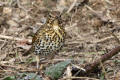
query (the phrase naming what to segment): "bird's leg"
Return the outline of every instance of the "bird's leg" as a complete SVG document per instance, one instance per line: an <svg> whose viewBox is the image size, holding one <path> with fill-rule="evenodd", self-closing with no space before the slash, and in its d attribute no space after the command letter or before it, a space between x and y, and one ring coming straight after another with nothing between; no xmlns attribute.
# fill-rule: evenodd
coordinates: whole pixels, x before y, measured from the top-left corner
<svg viewBox="0 0 120 80"><path fill-rule="evenodd" d="M39 66L40 60L40 56L38 55L36 55L36 59L37 63L36 62L37 70L41 69L40 70L44 69L43 68L43 65L41 63Z"/></svg>
<svg viewBox="0 0 120 80"><path fill-rule="evenodd" d="M36 60L37 62L36 64L38 71L39 69L40 65L39 67L40 60L40 56L38 55L36 55Z"/></svg>
<svg viewBox="0 0 120 80"><path fill-rule="evenodd" d="M35 80L37 76L39 73L39 69L40 57L39 55L36 55L36 64L37 70L35 76L30 80Z"/></svg>
<svg viewBox="0 0 120 80"><path fill-rule="evenodd" d="M41 63L39 66L40 60L40 56L38 55L36 55L37 66L37 70L36 74L40 74L43 75L43 72L41 71L38 70L42 70L43 66Z"/></svg>

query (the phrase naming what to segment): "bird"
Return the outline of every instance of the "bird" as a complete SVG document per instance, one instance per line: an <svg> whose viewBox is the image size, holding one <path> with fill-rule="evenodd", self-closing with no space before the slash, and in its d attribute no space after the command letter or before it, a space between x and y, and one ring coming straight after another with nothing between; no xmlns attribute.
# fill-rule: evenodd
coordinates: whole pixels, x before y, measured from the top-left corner
<svg viewBox="0 0 120 80"><path fill-rule="evenodd" d="M47 19L45 24L40 27L34 35L32 39L32 47L26 52L34 54L36 57L36 63L37 61L36 65L37 69L39 69L40 59L42 58L49 59L53 59L54 57L63 47L64 46L66 33L64 27L61 23L61 19L60 15L55 15L51 13L52 14L47 15Z"/></svg>

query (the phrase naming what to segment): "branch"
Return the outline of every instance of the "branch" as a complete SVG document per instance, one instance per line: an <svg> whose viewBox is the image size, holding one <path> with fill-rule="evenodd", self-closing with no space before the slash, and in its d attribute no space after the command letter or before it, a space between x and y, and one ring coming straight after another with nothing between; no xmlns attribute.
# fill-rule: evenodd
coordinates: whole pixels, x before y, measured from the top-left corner
<svg viewBox="0 0 120 80"><path fill-rule="evenodd" d="M79 76L83 76L89 74L91 72L95 71L97 67L101 64L101 61L103 63L111 58L115 55L119 53L120 51L120 46L117 46L117 47L113 49L109 52L105 54L100 58L96 60L94 61L96 62L86 64L84 68L84 71L77 68L72 70L72 72L77 72L78 75L79 73ZM75 74L76 74L77 73L75 73Z"/></svg>
<svg viewBox="0 0 120 80"><path fill-rule="evenodd" d="M73 0L75 1L73 3L67 11L68 14L73 8L77 2L77 0Z"/></svg>
<svg viewBox="0 0 120 80"><path fill-rule="evenodd" d="M76 8L79 9L81 5L82 6L83 6L89 2L89 0L84 0L81 2L76 6L77 0L73 0L75 1L71 4L70 8L66 11L67 14L71 12L71 11L75 11ZM79 1L80 0L78 0L78 1Z"/></svg>
<svg viewBox="0 0 120 80"><path fill-rule="evenodd" d="M90 64L87 64L85 67L86 72L92 72L90 71L95 70L93 69L100 65L101 61L102 63L108 60L112 57L120 52L120 46L119 46L113 49L109 52L105 54L100 58L98 60L94 60L96 61ZM90 66L87 66L88 65Z"/></svg>
<svg viewBox="0 0 120 80"><path fill-rule="evenodd" d="M30 43L32 42L32 40L23 38L14 37L10 36L0 35L0 38L12 40L20 41L24 41Z"/></svg>

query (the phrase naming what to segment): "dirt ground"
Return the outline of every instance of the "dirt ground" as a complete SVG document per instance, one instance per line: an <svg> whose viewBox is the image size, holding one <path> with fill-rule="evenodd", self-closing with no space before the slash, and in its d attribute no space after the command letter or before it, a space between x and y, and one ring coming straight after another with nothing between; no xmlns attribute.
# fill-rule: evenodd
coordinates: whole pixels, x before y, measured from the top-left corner
<svg viewBox="0 0 120 80"><path fill-rule="evenodd" d="M112 49L120 44L120 0L89 0L88 4L81 6L77 6L84 0L78 0L74 6L72 11L68 13L70 15L70 19L66 23L65 28L67 35L65 45L63 49L58 53L60 54L55 56L54 63L58 61L61 61L67 59L73 59L74 61L72 64L80 67L82 64L87 63L93 62L105 53L110 51ZM2 79L8 75L13 75L20 72L24 72L27 67L29 68L26 72L35 68L35 64L30 62L30 61L32 57L34 61L34 59L32 55L27 56L21 56L28 50L28 46L30 46L30 43L25 44L25 39L29 39L31 41L32 37L36 31L40 26L44 24L46 17L44 17L46 13L44 13L48 10L53 10L61 12L65 9L67 11L70 7L74 0L0 0L0 66L0 79ZM103 69L101 73L106 73L104 74L107 80L120 80L120 54L117 54L109 60L102 64ZM99 74L95 76L89 76L88 79L90 78L99 79L101 78L100 74ZM21 62L25 62L26 63L21 63ZM100 79L103 80L105 79Z"/></svg>

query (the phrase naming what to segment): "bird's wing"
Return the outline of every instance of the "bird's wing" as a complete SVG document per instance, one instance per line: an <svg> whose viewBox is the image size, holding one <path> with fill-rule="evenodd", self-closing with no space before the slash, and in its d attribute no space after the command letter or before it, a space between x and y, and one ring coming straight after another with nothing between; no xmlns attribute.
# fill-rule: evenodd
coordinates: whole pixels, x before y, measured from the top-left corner
<svg viewBox="0 0 120 80"><path fill-rule="evenodd" d="M44 26L44 25L40 27L34 35L32 39L32 44L37 40L39 39L37 38L40 38L44 32L45 27Z"/></svg>

